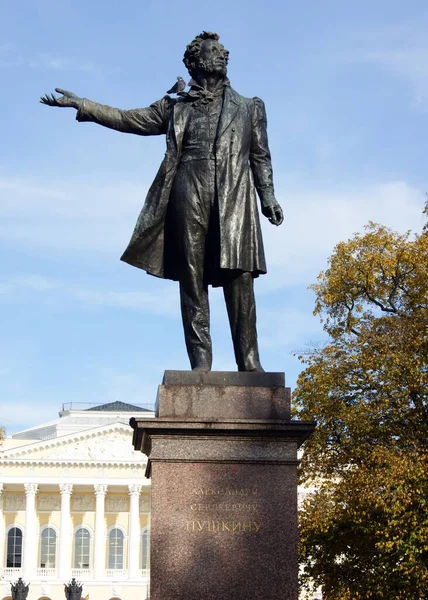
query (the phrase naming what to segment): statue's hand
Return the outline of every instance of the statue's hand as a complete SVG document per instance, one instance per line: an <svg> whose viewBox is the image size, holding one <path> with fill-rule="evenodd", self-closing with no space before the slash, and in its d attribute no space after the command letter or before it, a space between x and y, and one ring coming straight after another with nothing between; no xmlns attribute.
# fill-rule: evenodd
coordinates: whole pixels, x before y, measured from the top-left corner
<svg viewBox="0 0 428 600"><path fill-rule="evenodd" d="M281 206L278 204L274 204L274 205L263 207L262 210L263 215L268 218L269 222L277 226L281 225L283 221L283 212Z"/></svg>
<svg viewBox="0 0 428 600"><path fill-rule="evenodd" d="M71 107L77 109L79 109L83 99L70 92L59 88L55 88L56 92L63 95L58 98L52 94L47 94L39 99L41 103L49 106L66 107Z"/></svg>

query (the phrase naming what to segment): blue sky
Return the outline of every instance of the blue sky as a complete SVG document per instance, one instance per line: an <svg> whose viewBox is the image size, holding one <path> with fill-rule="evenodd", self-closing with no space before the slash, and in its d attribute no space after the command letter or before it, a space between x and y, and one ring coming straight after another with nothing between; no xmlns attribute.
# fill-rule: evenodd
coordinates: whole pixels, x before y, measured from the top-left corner
<svg viewBox="0 0 428 600"><path fill-rule="evenodd" d="M276 192L285 214L285 223L277 229L264 222L264 237L269 273L256 281L261 362L268 371L285 371L288 384L293 387L301 366L293 354L323 340L321 325L312 314L314 295L307 289L324 267L336 243L362 228L370 219L400 230L421 230L427 166L428 82L428 6L425 0L376 0L308 2L221 0L214 2L78 0L22 0L16 4L0 2L1 145L0 150L0 298L2 321L0 344L0 421L10 433L56 417L63 403L121 401L146 404L153 403L164 369L187 369L176 283L156 279L119 261L147 192L165 152L165 139L126 135L74 120L74 110L49 108L38 103L39 96L59 86L96 101L124 108L142 107L163 96L178 74L187 77L182 61L185 45L202 30L217 31L230 53L229 74L233 87L244 96L260 96L266 104ZM214 370L235 370L235 365L221 290L211 293Z"/></svg>

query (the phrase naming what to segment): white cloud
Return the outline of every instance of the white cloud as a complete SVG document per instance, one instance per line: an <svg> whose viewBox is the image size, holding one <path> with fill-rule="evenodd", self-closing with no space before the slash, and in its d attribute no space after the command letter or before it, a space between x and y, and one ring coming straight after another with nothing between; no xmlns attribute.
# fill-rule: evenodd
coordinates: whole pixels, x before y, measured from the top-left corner
<svg viewBox="0 0 428 600"><path fill-rule="evenodd" d="M96 68L92 63L88 62L84 63L80 63L74 59L63 57L54 56L47 53L38 53L36 56L28 60L28 66L32 68L43 69L48 69L58 71L92 71Z"/></svg>
<svg viewBox="0 0 428 600"><path fill-rule="evenodd" d="M6 41L0 45L0 67L28 67L34 69L40 69L60 71L92 71L96 68L91 62L80 62L73 58L56 56L49 53L39 52L31 57L25 56L25 52L14 42Z"/></svg>
<svg viewBox="0 0 428 600"><path fill-rule="evenodd" d="M426 24L421 22L410 25L387 26L380 28L375 28L361 32L356 37L357 49L350 59L353 61L374 63L394 73L408 83L412 88L415 103L424 109L428 109L428 44L426 34Z"/></svg>
<svg viewBox="0 0 428 600"><path fill-rule="evenodd" d="M9 289L11 290L15 287L20 287L29 288L35 291L48 291L56 289L63 286L60 282L52 278L36 274L20 274L22 275L17 275L11 278L9 285Z"/></svg>
<svg viewBox="0 0 428 600"><path fill-rule="evenodd" d="M259 340L260 348L268 350L291 348L294 351L298 349L298 345L301 344L303 339L305 344L310 343L312 338L318 340L322 335L322 327L317 319L313 317L310 311L301 311L294 309L284 309L282 310L269 310L269 322L270 326L259 327Z"/></svg>
<svg viewBox="0 0 428 600"><path fill-rule="evenodd" d="M134 372L128 372L116 370L109 368L103 367L98 370L98 380L100 385L103 390L100 394L101 399L100 404L109 402L120 401L132 404L142 405L147 408L153 409L156 395L155 391L159 381L152 382L146 377L141 376Z"/></svg>
<svg viewBox="0 0 428 600"><path fill-rule="evenodd" d="M20 294L22 290L29 290L40 293L49 292L46 296L47 301L51 302L55 292L60 295L79 302L83 307L95 307L99 306L112 307L135 310L157 315L178 316L179 312L178 287L171 285L166 288L162 286L149 292L131 291L124 291L118 292L110 290L105 290L77 287L72 285L66 281L37 274L20 274L12 277L0 287L0 291L3 295L10 294Z"/></svg>
<svg viewBox="0 0 428 600"><path fill-rule="evenodd" d="M121 254L127 244L140 209L145 198L146 188L139 184L122 181L112 184L108 181L102 184L72 180L59 182L9 177L0 177L0 234L4 240L18 242L25 245L54 248L58 251L71 250L76 252L94 249L101 251L115 251Z"/></svg>
<svg viewBox="0 0 428 600"><path fill-rule="evenodd" d="M148 293L144 292L121 292L86 290L81 290L72 289L71 294L85 305L104 306L108 306L142 311L157 315L163 315L178 316L178 297L175 289L168 292L162 291Z"/></svg>
<svg viewBox="0 0 428 600"><path fill-rule="evenodd" d="M283 200L279 199L284 209L285 216L283 225L277 228L263 222L265 248L270 276L262 279L261 291L266 291L289 284L294 285L312 283L320 270L324 268L336 244L340 241L350 238L355 232L363 230L364 225L371 221L379 222L401 232L408 230L420 231L423 223L422 210L424 199L423 192L402 181L392 181L347 191L333 190L306 191L298 190Z"/></svg>
<svg viewBox="0 0 428 600"><path fill-rule="evenodd" d="M285 213L284 224L276 229L262 218L269 276L260 278L259 290L264 292L286 285L310 284L324 266L335 245L363 228L369 220L379 222L399 231L411 230L420 231L423 223L422 210L425 197L423 192L404 181L388 181L383 183L364 185L354 189L322 188L317 190L295 187L285 199L279 198ZM0 204L0 235L9 242L18 242L22 246L43 248L58 253L99 253L108 252L120 256L129 240L138 214L144 200L146 187L122 180L114 184L95 185L85 182L63 182L61 186L55 182L23 180L2 177L0 181L0 192L5 197ZM158 301L162 311L169 312L169 300L161 297L154 300L133 292L124 295L114 292L81 291L80 298L87 302L119 305L128 307L149 306L154 310ZM38 285L52 285L39 280Z"/></svg>
<svg viewBox="0 0 428 600"><path fill-rule="evenodd" d="M5 426L7 436L31 426L52 420L58 412L60 405L59 399L44 400L35 398L33 389L21 394L10 394L2 389L2 397L5 399L0 408L0 425Z"/></svg>
<svg viewBox="0 0 428 600"><path fill-rule="evenodd" d="M382 65L409 82L413 89L414 99L419 106L428 109L428 46L423 48L415 48L404 50L374 51L365 53L365 58L369 61Z"/></svg>

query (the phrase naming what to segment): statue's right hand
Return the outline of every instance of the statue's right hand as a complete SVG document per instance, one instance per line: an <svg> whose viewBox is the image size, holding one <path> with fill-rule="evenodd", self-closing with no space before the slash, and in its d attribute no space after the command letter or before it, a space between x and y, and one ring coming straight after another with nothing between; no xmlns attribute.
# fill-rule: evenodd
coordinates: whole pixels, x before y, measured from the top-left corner
<svg viewBox="0 0 428 600"><path fill-rule="evenodd" d="M63 95L57 98L54 94L47 94L39 99L41 103L49 106L66 107L72 107L78 110L82 102L82 98L78 97L74 93L64 90L60 88L55 88L56 92Z"/></svg>

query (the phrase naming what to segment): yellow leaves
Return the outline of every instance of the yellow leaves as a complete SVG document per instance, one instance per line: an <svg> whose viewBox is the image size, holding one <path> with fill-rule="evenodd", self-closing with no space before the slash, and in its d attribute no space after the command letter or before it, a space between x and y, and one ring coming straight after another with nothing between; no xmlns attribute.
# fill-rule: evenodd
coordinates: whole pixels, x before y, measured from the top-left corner
<svg viewBox="0 0 428 600"><path fill-rule="evenodd" d="M382 313L392 315L406 314L418 308L427 306L428 272L426 267L428 263L428 235L415 236L415 240L410 240L410 233L402 235L371 222L366 228L365 235L357 234L351 239L337 245L331 258L329 269L319 275L318 282L311 287L317 295L314 314L321 314L327 331L335 337L359 328L360 315L368 317Z"/></svg>
<svg viewBox="0 0 428 600"><path fill-rule="evenodd" d="M337 245L326 269L312 288L317 294L315 313L321 315L331 339L325 347L301 358L307 367L300 375L293 396L297 418L319 422L314 435L307 441L299 472L301 482L317 478L322 481L317 492L307 497L300 514L301 544L301 562L307 567L301 583L311 577L324 588L324 596L330 600L353 600L359 598L379 600L405 600L425 598L428 584L428 228L420 236L401 235L371 222L363 233Z"/></svg>

